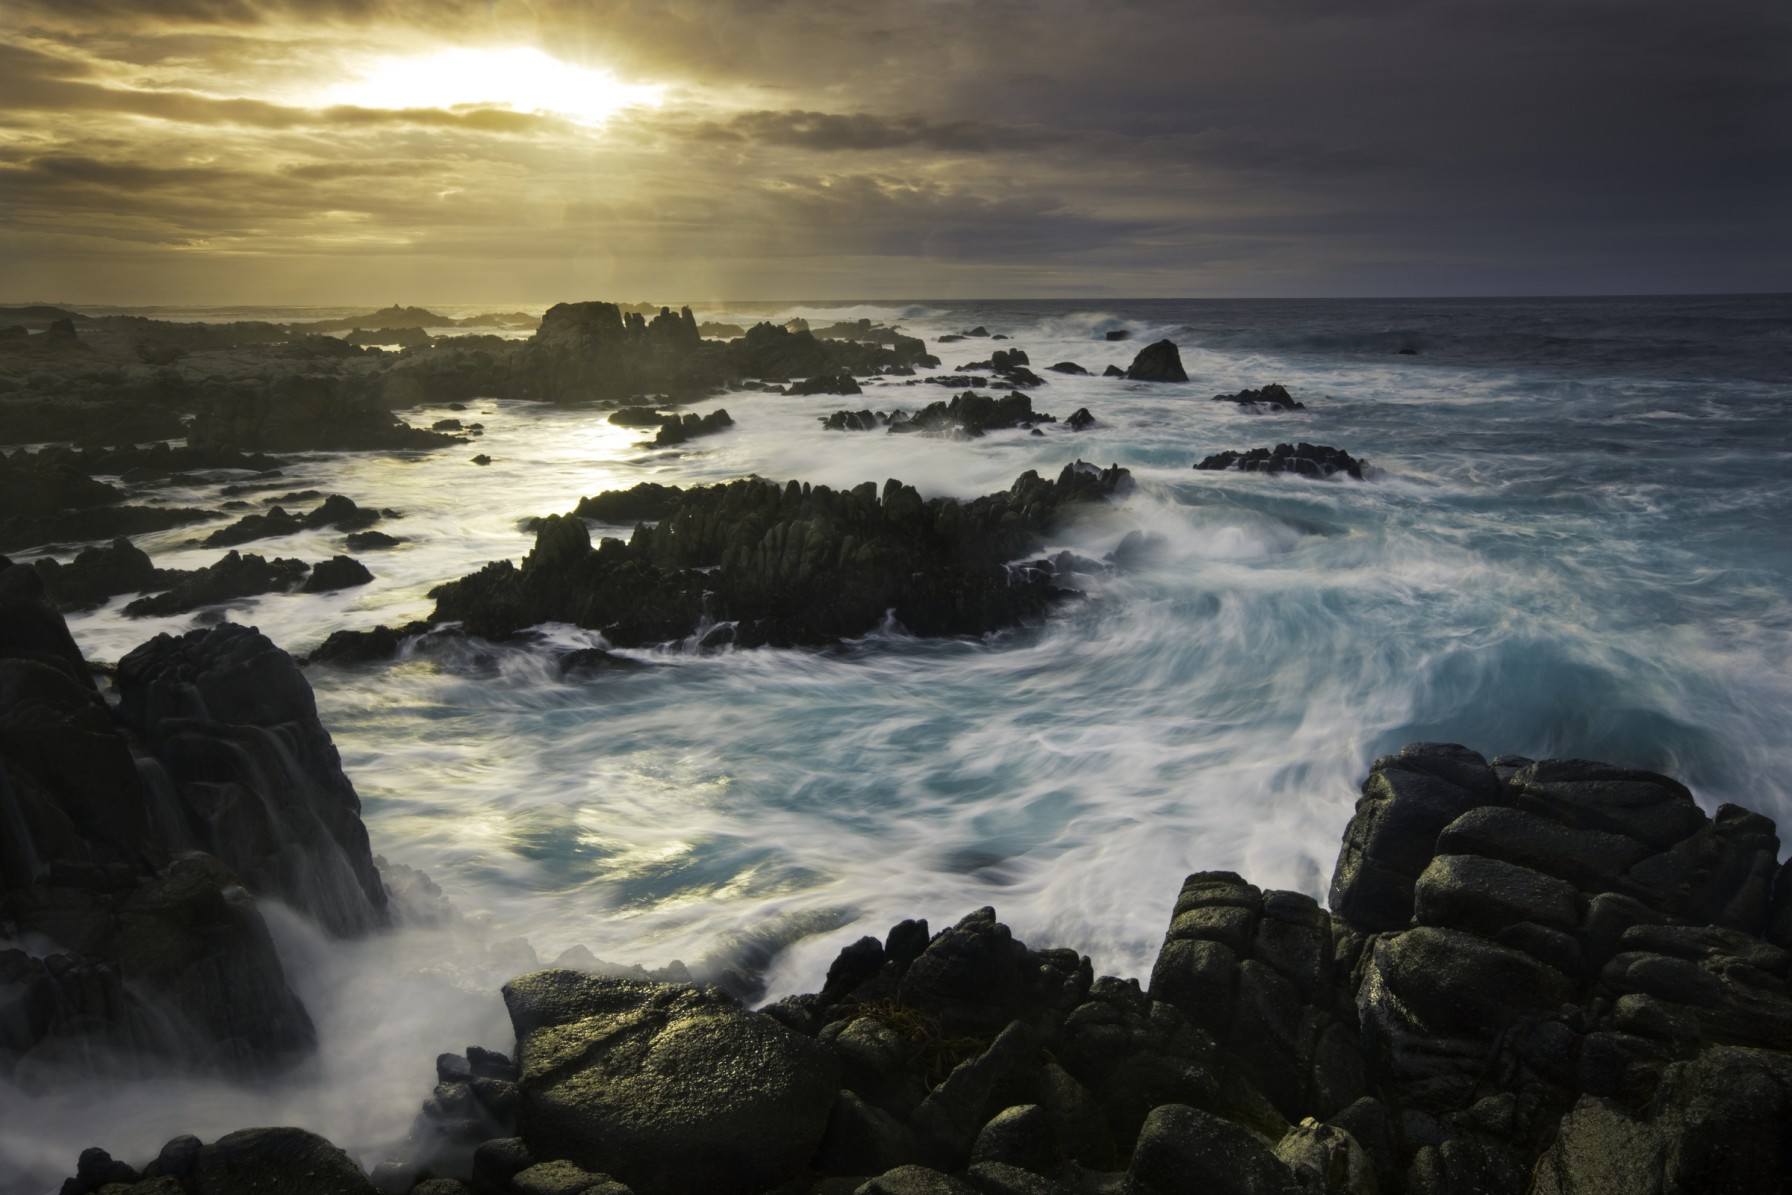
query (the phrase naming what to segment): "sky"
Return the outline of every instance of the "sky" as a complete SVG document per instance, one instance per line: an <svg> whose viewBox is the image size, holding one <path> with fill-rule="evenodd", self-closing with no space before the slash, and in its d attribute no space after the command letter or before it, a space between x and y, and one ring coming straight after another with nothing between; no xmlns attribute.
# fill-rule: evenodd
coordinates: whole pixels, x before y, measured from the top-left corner
<svg viewBox="0 0 1792 1195"><path fill-rule="evenodd" d="M564 299L707 299L1584 294L1792 291L1792 5L1782 0L885 0L594 0L7 0L0 7L0 300L144 304L467 304L535 308Z"/></svg>

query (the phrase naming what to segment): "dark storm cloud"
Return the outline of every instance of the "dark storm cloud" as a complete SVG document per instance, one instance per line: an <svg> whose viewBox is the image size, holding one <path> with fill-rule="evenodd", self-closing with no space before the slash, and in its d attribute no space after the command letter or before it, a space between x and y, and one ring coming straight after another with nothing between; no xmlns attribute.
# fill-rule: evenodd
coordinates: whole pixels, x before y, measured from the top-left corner
<svg viewBox="0 0 1792 1195"><path fill-rule="evenodd" d="M65 211L89 240L234 236L287 253L351 253L357 228L420 252L540 260L595 249L624 278L703 259L741 262L735 280L768 277L794 259L815 279L839 260L838 292L875 292L859 262L1000 270L1006 285L1073 276L1116 290L1342 292L1403 284L1462 291L1792 285L1792 6L1781 0L1366 0L1344 6L1317 0L933 0L919 4L684 1L286 0L11 0L0 24L0 238L11 228L54 229ZM622 116L600 132L505 108L323 107L286 81L406 49L524 44L669 89L665 108Z"/></svg>

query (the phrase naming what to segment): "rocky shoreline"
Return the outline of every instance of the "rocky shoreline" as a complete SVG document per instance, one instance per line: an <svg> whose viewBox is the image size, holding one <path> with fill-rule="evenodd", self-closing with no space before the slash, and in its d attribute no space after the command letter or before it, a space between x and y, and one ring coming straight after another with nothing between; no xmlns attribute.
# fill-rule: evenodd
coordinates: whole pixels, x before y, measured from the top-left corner
<svg viewBox="0 0 1792 1195"><path fill-rule="evenodd" d="M1771 820L1728 804L1709 817L1681 784L1662 776L1577 760L1486 759L1461 746L1417 744L1376 762L1344 835L1327 908L1302 893L1263 890L1231 872L1194 872L1183 884L1149 978L1099 977L1076 950L1028 948L985 908L940 931L910 920L842 949L818 990L751 1011L720 990L596 962L516 976L503 989L516 1039L441 1057L407 1154L364 1174L344 1152L301 1129L250 1128L209 1143L177 1137L153 1159L84 1153L67 1195L277 1191L847 1195L1235 1192L1762 1192L1792 1180L1784 1127L1792 1113L1792 882ZM7 820L0 912L10 933L52 936L61 954L0 950L0 1062L19 1081L123 1056L247 1075L276 1073L315 1045L255 908L256 896L280 899L338 937L384 932L389 894L370 853L355 797L293 660L252 629L227 624L146 643L118 665L116 705L102 699L33 568L0 570L0 805Z"/></svg>

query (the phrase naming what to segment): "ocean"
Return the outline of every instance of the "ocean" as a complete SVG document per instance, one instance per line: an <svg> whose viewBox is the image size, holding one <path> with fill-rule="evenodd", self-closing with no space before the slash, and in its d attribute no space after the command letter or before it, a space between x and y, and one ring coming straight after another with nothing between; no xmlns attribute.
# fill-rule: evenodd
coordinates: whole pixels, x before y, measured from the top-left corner
<svg viewBox="0 0 1792 1195"><path fill-rule="evenodd" d="M498 400L400 413L421 425L449 415L485 424L478 444L424 455L302 454L280 482L403 512L381 528L409 542L364 558L376 581L338 594L265 596L228 611L300 654L336 630L426 617L431 586L530 549L525 520L642 480L691 485L751 475L845 486L897 477L929 496L973 497L1078 460L1126 465L1139 484L1130 497L1063 527L1049 547L1100 557L1133 530L1150 534L1153 550L1044 622L980 640L917 640L895 625L831 650L696 650L693 644L626 653L656 667L562 678L556 653L602 642L592 631L548 626L536 644L454 644L380 668L310 668L321 714L358 789L375 852L429 874L461 918L343 946L274 911L280 946L324 1039L318 1062L283 1083L251 1090L192 1080L114 1082L32 1097L0 1085L0 1158L63 1168L92 1143L139 1162L177 1132L211 1136L246 1124L304 1124L375 1164L429 1094L438 1051L511 1045L496 984L576 946L614 963L682 964L756 1002L815 988L840 947L910 916L941 926L988 904L1031 946L1075 946L1103 972L1146 977L1183 875L1216 868L1323 898L1357 788L1375 756L1417 739L1460 741L1488 755L1581 756L1664 771L1685 781L1708 810L1730 801L1784 820L1792 797L1792 296L1526 300L880 302L699 307L705 321L875 319L926 339L944 371L1020 347L1046 379L1033 404L1061 419L1086 406L1094 428L1002 431L969 442L821 429L836 409L913 410L953 392L892 377L854 398L729 393L688 409L728 408L733 431L659 451L600 412ZM1193 471L1207 453L1301 440L1343 448L1372 466L1364 482ZM192 619L126 620L120 599L69 624L88 656L105 661ZM1178 344L1190 381L1163 385L1047 372L1062 360L1099 372L1166 336ZM195 567L216 559L186 528L138 540L162 566ZM1209 398L1276 381L1308 410L1259 416ZM316 560L343 551L340 533L321 530L244 549ZM214 485L159 491L180 505L217 505ZM980 325L1010 340L938 341Z"/></svg>

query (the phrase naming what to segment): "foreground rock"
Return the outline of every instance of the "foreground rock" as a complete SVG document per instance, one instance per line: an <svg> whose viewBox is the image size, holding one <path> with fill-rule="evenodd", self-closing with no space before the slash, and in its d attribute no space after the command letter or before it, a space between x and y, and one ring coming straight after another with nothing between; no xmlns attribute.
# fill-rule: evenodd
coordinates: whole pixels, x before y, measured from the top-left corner
<svg viewBox="0 0 1792 1195"><path fill-rule="evenodd" d="M1273 449L1258 448L1245 451L1227 451L1207 456L1193 467L1198 470L1235 470L1273 474L1287 473L1310 477L1327 477L1340 473L1361 481L1367 463L1338 448L1301 442L1297 444L1278 443Z"/></svg>
<svg viewBox="0 0 1792 1195"><path fill-rule="evenodd" d="M287 1065L314 1046L312 1022L289 986L252 892L285 900L339 932L353 932L382 918L384 903L348 786L291 659L246 627L222 627L148 645L119 665L122 718L107 708L35 569L0 562L0 825L0 922L14 941L56 945L0 951L0 1065L27 1087L73 1074L133 1074L170 1067L252 1074Z"/></svg>
<svg viewBox="0 0 1792 1195"><path fill-rule="evenodd" d="M613 1176L637 1190L683 1195L759 1192L803 1173L823 1137L838 1087L839 1063L831 1050L767 1017L751 1014L717 991L588 976L568 971L544 971L507 983L503 994L518 1036L522 1117L531 1153Z"/></svg>
<svg viewBox="0 0 1792 1195"><path fill-rule="evenodd" d="M847 492L792 482L782 487L756 479L685 490L649 483L584 499L573 515L542 519L533 550L519 568L506 560L436 589L434 621L460 621L471 634L496 638L550 620L601 630L615 646L634 646L676 640L705 630L708 643L821 645L875 630L891 616L918 635L982 634L1042 616L1066 592L1047 569L1010 570L1004 565L1038 548L1041 538L1075 507L1127 492L1131 475L1116 466L1105 470L1078 462L1049 482L1028 471L1007 491L965 503L947 499L923 501L913 488L891 479L880 492L870 481ZM594 551L584 519L636 527L629 541L605 537Z"/></svg>
<svg viewBox="0 0 1792 1195"><path fill-rule="evenodd" d="M435 1195L465 1182L498 1195L724 1192L1183 1195L1187 1192L1325 1195L1672 1195L1783 1191L1792 1180L1791 870L1780 865L1773 823L1732 805L1709 816L1669 777L1580 760L1486 759L1458 745L1416 744L1376 761L1343 839L1327 910L1305 894L1260 889L1231 872L1196 872L1183 881L1149 984L1101 976L1075 951L1029 949L986 907L938 933L913 920L844 947L819 989L750 1013L714 989L552 970L526 974L505 987L522 1070L492 1050L442 1056L424 1118L478 1140L466 1150L380 1168L389 1189ZM206 1159L191 1138L171 1142L162 1155ZM114 1161L94 1150L82 1172L100 1175Z"/></svg>
<svg viewBox="0 0 1792 1195"><path fill-rule="evenodd" d="M1179 351L1175 343L1166 339L1154 343L1141 350L1125 373L1125 377L1132 380L1160 382L1186 382L1188 378L1181 362Z"/></svg>

